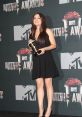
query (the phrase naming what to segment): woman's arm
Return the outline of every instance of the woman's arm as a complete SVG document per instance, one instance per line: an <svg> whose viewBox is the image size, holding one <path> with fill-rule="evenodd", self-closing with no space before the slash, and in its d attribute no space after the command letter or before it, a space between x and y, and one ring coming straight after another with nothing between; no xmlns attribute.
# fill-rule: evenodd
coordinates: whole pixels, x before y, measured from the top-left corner
<svg viewBox="0 0 82 117"><path fill-rule="evenodd" d="M50 44L50 46L46 47L44 47L45 51L46 51L56 48L56 42L54 36L54 35L51 29L47 28L46 31L47 35L48 33Z"/></svg>
<svg viewBox="0 0 82 117"><path fill-rule="evenodd" d="M47 28L46 30L46 34L47 33L49 37L50 45L46 47L40 49L38 49L42 51L41 52L39 55L46 53L44 52L50 50L51 50L55 48L56 48L56 42L54 36L54 35L51 29Z"/></svg>

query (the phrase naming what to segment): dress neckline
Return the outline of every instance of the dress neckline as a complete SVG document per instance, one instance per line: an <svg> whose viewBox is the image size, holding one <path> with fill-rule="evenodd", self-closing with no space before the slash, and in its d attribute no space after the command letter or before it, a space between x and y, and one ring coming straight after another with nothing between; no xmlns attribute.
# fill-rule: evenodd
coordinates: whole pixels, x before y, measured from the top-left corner
<svg viewBox="0 0 82 117"><path fill-rule="evenodd" d="M36 42L39 38L40 33L37 37L35 37Z"/></svg>
<svg viewBox="0 0 82 117"><path fill-rule="evenodd" d="M36 42L39 38L40 34L39 32L38 36L35 36L35 37Z"/></svg>

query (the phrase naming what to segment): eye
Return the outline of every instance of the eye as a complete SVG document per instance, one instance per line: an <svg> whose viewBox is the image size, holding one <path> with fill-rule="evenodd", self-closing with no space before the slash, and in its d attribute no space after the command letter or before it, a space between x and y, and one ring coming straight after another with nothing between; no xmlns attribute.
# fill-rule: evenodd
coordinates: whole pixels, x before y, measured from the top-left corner
<svg viewBox="0 0 82 117"><path fill-rule="evenodd" d="M42 19L39 17L34 17L34 19Z"/></svg>
<svg viewBox="0 0 82 117"><path fill-rule="evenodd" d="M42 19L40 17L37 19Z"/></svg>

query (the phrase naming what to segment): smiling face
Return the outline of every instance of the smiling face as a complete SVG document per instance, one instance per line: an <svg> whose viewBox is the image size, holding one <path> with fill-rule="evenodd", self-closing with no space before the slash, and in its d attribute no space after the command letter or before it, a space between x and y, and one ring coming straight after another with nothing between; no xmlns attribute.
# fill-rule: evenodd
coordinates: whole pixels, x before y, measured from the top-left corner
<svg viewBox="0 0 82 117"><path fill-rule="evenodd" d="M33 35L35 33L36 29L38 29L42 32L43 31L45 31L47 26L46 25L46 19L44 15L42 13L38 12L34 14L32 18L32 28L31 28Z"/></svg>
<svg viewBox="0 0 82 117"><path fill-rule="evenodd" d="M33 23L37 28L37 26L41 26L42 22L42 20L39 14L35 14L33 18Z"/></svg>

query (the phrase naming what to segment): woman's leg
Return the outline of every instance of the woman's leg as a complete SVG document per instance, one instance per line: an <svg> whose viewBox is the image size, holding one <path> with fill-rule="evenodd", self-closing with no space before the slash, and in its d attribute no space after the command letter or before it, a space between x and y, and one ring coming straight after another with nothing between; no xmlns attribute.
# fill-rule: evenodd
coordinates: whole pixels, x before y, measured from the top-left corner
<svg viewBox="0 0 82 117"><path fill-rule="evenodd" d="M51 113L52 107L53 95L53 89L52 82L52 78L45 78L45 84L47 93L47 97L48 103L47 110L45 114L45 117L49 117Z"/></svg>
<svg viewBox="0 0 82 117"><path fill-rule="evenodd" d="M43 78L38 78L37 80L36 78L37 91L38 104L39 108L39 117L41 117L43 114L43 105L44 93L44 82Z"/></svg>

